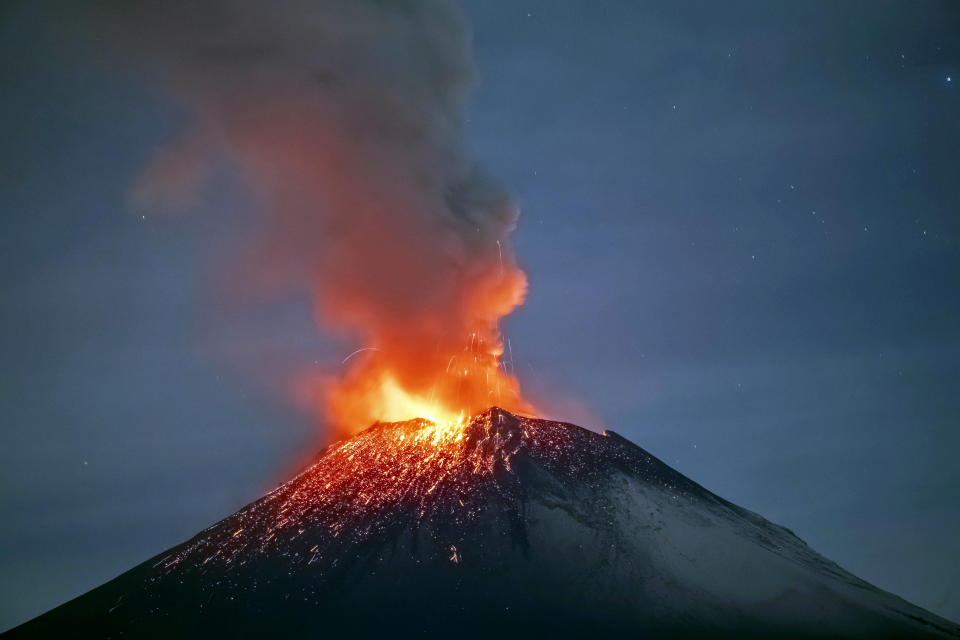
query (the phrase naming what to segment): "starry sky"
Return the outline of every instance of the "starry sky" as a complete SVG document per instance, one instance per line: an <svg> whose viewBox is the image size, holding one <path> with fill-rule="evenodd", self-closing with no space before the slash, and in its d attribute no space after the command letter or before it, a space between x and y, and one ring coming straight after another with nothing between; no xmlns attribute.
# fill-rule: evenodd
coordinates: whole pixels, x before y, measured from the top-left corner
<svg viewBox="0 0 960 640"><path fill-rule="evenodd" d="M960 6L950 2L745 2L601 0L464 1L480 76L467 119L470 148L514 195L523 212L514 243L531 282L528 300L504 325L526 391L571 421L621 433L712 491L791 529L814 548L863 578L944 616L960 621L960 293L960 121ZM0 9L0 358L0 630L31 618L189 537L272 488L324 443L324 428L286 396L282 380L292 367L330 367L359 345L317 330L308 298L296 295L267 302L231 297L217 284L230 255L248 241L256 214L240 177L224 167L195 215L153 216L130 210L129 189L152 151L187 124L140 79L104 61L53 6L13 2Z"/></svg>

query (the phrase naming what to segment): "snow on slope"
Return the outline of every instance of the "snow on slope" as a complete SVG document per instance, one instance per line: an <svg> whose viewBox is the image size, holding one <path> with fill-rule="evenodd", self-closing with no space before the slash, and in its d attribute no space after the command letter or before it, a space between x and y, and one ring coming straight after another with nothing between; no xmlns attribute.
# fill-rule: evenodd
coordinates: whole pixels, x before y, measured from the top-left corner
<svg viewBox="0 0 960 640"><path fill-rule="evenodd" d="M37 637L67 629L99 636L257 636L280 631L293 637L322 637L334 632L361 635L488 635L527 636L632 635L640 637L781 637L867 638L960 637L959 627L862 581L821 556L787 530L719 498L615 433L596 434L572 425L521 417L493 408L464 425L436 425L423 421L376 425L348 440L333 444L297 477L187 542L12 632L12 636Z"/></svg>

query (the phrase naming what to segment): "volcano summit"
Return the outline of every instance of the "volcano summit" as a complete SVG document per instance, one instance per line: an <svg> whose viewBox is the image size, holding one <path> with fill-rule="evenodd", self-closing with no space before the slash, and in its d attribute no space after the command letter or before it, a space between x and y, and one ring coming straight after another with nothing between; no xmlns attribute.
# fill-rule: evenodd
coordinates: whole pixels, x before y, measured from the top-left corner
<svg viewBox="0 0 960 640"><path fill-rule="evenodd" d="M177 547L159 555L98 588L8 633L12 637L86 636L107 637L253 637L279 633L293 637L322 637L333 634L406 636L473 635L574 637L629 634L644 637L740 637L919 638L960 637L959 627L866 583L818 554L789 531L716 496L613 432L597 434L569 424L521 417L493 407L465 422L441 425L422 420L375 425L349 439L332 444L292 480Z"/></svg>

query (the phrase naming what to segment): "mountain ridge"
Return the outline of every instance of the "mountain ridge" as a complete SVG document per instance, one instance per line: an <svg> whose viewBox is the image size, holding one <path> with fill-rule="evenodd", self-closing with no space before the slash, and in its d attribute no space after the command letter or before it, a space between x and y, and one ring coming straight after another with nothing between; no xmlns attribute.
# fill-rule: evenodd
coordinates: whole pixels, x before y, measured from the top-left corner
<svg viewBox="0 0 960 640"><path fill-rule="evenodd" d="M959 627L862 581L813 550L790 531L721 498L611 430L599 435L571 424L518 416L494 407L460 424L439 426L424 420L376 424L350 438L332 443L291 480L191 538L84 595L9 632L10 637L37 637L66 628L101 637L178 635L196 638L222 632L249 638L282 629L297 637L319 637L327 633L433 635L453 627L459 635L600 634L646 633L656 637L960 637Z"/></svg>

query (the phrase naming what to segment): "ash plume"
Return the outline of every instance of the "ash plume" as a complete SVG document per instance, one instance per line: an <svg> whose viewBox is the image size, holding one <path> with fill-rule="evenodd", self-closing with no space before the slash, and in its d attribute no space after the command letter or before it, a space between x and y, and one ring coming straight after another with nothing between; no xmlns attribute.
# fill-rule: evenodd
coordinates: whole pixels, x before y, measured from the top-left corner
<svg viewBox="0 0 960 640"><path fill-rule="evenodd" d="M192 121L180 138L158 151L134 188L135 202L146 207L185 203L215 159L225 157L236 164L262 207L264 219L249 277L259 286L307 288L314 298L317 318L326 328L355 336L358 347L369 347L348 361L345 373L324 382L315 392L324 399L326 417L342 430L357 430L378 419L403 419L427 405L442 407L440 413L473 412L493 404L523 410L516 381L498 365L502 347L497 321L523 301L527 283L508 242L519 213L509 197L465 152L461 122L464 99L475 81L468 33L456 9L446 0L288 0L272 3L249 0L226 0L199 2L109 2L98 6L96 19L151 82L158 83L191 113Z"/></svg>

